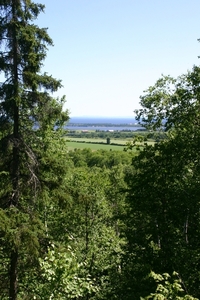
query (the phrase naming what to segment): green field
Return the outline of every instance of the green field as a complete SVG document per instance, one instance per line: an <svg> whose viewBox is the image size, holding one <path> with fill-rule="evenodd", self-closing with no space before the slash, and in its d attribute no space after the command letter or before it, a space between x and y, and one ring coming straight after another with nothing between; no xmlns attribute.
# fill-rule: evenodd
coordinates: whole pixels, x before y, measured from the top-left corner
<svg viewBox="0 0 200 300"><path fill-rule="evenodd" d="M67 142L68 150L74 150L75 148L80 149L89 148L94 151L101 149L110 151L111 150L124 151L122 150L126 147L122 146L120 146L104 144L100 144L84 143L72 141L69 141ZM101 141L99 140L98 140L99 142Z"/></svg>
<svg viewBox="0 0 200 300"><path fill-rule="evenodd" d="M76 142L79 141L77 142L93 143L105 143L106 145L106 139L104 138L105 139L99 138L88 138L82 137L84 138L70 137L65 137L68 139L72 142ZM125 145L127 141L129 141L132 139L111 139L111 143L122 144L120 145Z"/></svg>
<svg viewBox="0 0 200 300"><path fill-rule="evenodd" d="M67 145L69 150L80 149L89 148L93 150L94 151L101 149L110 151L111 150L123 151L127 142L130 142L130 139L123 140L119 139L112 139L111 144L106 144L105 139L95 138L88 139L82 138L71 138L71 136L67 142ZM155 142L153 140L149 140L147 143L150 145L154 145ZM115 143L119 145L112 145L112 143ZM68 138L66 137L65 137L66 139Z"/></svg>

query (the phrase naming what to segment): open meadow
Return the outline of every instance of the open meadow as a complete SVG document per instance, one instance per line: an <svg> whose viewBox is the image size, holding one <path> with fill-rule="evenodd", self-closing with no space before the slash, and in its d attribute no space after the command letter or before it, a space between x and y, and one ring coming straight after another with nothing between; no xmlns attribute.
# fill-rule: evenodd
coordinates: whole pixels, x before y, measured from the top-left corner
<svg viewBox="0 0 200 300"><path fill-rule="evenodd" d="M125 139L118 139L116 138L111 140L110 143L111 144L107 143L106 139L96 138L81 138L65 137L67 140L68 151L72 151L75 149L83 149L88 148L94 151L99 150L105 150L109 151L112 150L123 151L127 147L127 143L130 143L134 140L129 138ZM155 143L154 139L150 139L144 142L148 144L149 145L154 145ZM141 145L142 148L143 143L141 143L137 142L137 145Z"/></svg>
<svg viewBox="0 0 200 300"><path fill-rule="evenodd" d="M108 150L108 151L112 150L123 151L125 147L126 146L121 145L117 146L117 145L99 143L85 142L67 141L68 150L73 151L75 149L83 149L88 148L94 151L102 149L103 150Z"/></svg>

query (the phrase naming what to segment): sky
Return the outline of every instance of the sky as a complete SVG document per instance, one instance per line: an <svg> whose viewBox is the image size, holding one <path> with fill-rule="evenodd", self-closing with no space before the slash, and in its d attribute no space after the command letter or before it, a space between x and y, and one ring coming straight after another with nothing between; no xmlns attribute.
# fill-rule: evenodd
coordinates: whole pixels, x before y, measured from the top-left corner
<svg viewBox="0 0 200 300"><path fill-rule="evenodd" d="M49 35L53 40L54 46L49 48L43 69L50 75L62 81L63 87L54 96L66 95L67 102L65 108L69 109L71 117L78 116L108 116L117 117L134 116L134 110L140 107L139 103L140 97L147 88L152 85L160 78L162 74L176 77L192 69L193 65L199 65L200 44L197 40L200 36L200 0L83 0L37 0L46 6L45 13L40 14L38 21L39 27L47 27Z"/></svg>

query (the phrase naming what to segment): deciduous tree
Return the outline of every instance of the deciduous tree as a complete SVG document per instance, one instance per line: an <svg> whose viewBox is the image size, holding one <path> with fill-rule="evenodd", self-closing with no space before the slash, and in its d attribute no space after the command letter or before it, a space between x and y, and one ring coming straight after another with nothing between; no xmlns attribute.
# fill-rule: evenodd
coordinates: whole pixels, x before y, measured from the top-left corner
<svg viewBox="0 0 200 300"><path fill-rule="evenodd" d="M126 176L129 189L128 202L130 206L130 212L127 218L128 228L127 234L129 241L130 253L128 261L132 267L127 269L135 279L142 274L141 281L145 283L145 288L149 288L144 275L153 270L160 274L165 272L172 274L174 270L179 273L185 293L191 294L196 297L200 297L199 282L199 267L198 252L200 231L199 214L200 204L199 200L200 190L200 156L198 151L200 144L199 102L200 88L200 68L195 66L192 71L175 79L168 77L162 77L154 86L149 88L141 98L141 109L137 111L137 117L148 128L156 130L164 130L168 133L166 139L152 146L146 145L134 159L132 169ZM135 291L143 285L138 286L137 280L135 280ZM136 268L140 265L140 271Z"/></svg>

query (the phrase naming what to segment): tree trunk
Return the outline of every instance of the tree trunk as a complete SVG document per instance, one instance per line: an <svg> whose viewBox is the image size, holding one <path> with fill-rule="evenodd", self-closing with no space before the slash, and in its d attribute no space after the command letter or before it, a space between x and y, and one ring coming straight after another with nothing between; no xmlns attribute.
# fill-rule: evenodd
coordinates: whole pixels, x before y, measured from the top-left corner
<svg viewBox="0 0 200 300"><path fill-rule="evenodd" d="M19 170L20 166L19 145L20 141L19 140L19 108L18 104L19 98L19 92L18 86L19 88L18 69L18 48L16 24L17 20L17 6L21 4L19 0L12 0L12 15L13 19L12 36L13 64L13 86L14 84L13 95L14 100L13 103L13 154L12 152L13 160L11 173L12 183L12 194L9 202L9 206L17 206L19 201ZM18 255L18 251L14 246L10 257L10 272L9 276L10 280L9 293L9 300L17 300L17 281Z"/></svg>
<svg viewBox="0 0 200 300"><path fill-rule="evenodd" d="M10 260L10 282L9 295L9 299L12 300L16 300L17 298L17 271L18 253L16 249L14 250L12 250Z"/></svg>

